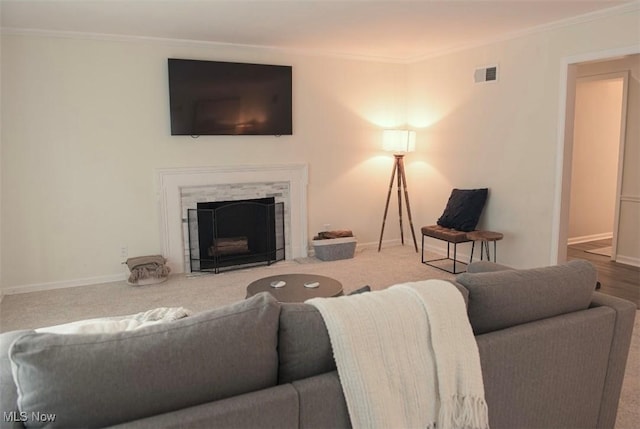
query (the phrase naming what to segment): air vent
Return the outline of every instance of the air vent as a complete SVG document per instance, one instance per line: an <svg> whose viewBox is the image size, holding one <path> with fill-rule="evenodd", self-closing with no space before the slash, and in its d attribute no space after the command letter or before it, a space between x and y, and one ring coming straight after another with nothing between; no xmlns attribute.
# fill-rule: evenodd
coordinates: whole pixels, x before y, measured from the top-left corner
<svg viewBox="0 0 640 429"><path fill-rule="evenodd" d="M498 79L498 65L492 65L490 66L484 67L476 69L474 75L474 80L476 83L491 82L496 82Z"/></svg>

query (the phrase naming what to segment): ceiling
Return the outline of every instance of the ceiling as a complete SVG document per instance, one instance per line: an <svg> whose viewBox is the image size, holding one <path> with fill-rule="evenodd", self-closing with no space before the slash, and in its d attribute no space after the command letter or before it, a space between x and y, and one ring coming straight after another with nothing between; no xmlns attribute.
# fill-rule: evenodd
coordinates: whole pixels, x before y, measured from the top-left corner
<svg viewBox="0 0 640 429"><path fill-rule="evenodd" d="M577 17L587 18L594 12L630 3L629 0L572 0L566 1L544 0L533 1L519 0L459 0L387 1L357 0L345 1L291 0L287 1L148 0L0 0L0 22L5 31L37 31L70 32L202 41L229 44L259 46L321 54L350 56L391 61L411 61L466 47L515 36L529 30Z"/></svg>

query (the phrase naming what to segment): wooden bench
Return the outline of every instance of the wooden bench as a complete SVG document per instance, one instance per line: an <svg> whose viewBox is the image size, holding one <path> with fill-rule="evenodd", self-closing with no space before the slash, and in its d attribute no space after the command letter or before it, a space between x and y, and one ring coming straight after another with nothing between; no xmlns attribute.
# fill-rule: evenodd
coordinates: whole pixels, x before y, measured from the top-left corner
<svg viewBox="0 0 640 429"><path fill-rule="evenodd" d="M469 242L474 240L469 239L466 232L440 226L439 224L421 227L422 235L422 263L456 275L461 272L456 270L456 265L461 264L466 267L467 263L457 260L457 244L462 243ZM447 256L444 258L438 258L427 260L425 260L424 249L425 237L429 237L447 242ZM437 264L433 262L444 261L448 260L453 261L453 268L451 271ZM452 243L453 245L453 259L451 256L450 248Z"/></svg>

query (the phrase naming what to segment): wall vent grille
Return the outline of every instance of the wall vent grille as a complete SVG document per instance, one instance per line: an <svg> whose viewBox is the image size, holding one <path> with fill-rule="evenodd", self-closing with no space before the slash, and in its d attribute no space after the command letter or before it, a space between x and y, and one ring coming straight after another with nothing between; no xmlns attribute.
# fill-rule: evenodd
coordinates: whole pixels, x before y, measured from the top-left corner
<svg viewBox="0 0 640 429"><path fill-rule="evenodd" d="M476 69L474 73L474 80L476 83L493 82L497 82L498 78L498 65L492 65Z"/></svg>

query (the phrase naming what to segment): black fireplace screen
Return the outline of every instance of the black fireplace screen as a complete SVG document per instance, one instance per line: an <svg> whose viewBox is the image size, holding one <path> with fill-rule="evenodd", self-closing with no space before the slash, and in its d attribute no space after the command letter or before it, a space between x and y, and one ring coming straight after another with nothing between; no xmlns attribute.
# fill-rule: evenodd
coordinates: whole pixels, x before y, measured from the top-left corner
<svg viewBox="0 0 640 429"><path fill-rule="evenodd" d="M271 264L285 259L284 203L275 203L273 197L249 200L197 203L197 209L188 209L188 224L191 272L203 271L218 273L223 270L242 268L253 265Z"/></svg>

